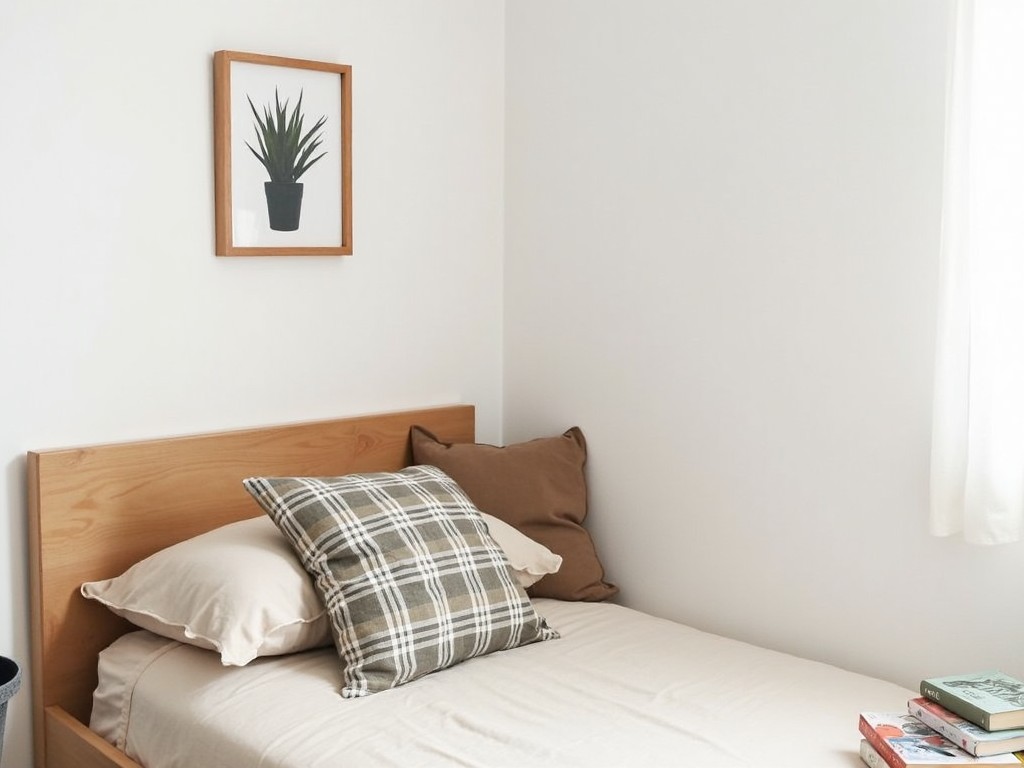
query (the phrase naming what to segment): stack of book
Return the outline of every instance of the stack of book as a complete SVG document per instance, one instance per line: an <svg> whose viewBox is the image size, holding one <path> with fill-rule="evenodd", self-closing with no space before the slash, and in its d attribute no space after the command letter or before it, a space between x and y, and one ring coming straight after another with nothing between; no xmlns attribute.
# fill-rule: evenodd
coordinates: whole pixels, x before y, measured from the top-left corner
<svg viewBox="0 0 1024 768"><path fill-rule="evenodd" d="M860 755L863 762L872 768L915 768L940 765L963 765L981 767L1024 764L1024 682L998 671L924 679L920 685L921 696L909 699L907 712L893 713L863 712L860 716Z"/></svg>

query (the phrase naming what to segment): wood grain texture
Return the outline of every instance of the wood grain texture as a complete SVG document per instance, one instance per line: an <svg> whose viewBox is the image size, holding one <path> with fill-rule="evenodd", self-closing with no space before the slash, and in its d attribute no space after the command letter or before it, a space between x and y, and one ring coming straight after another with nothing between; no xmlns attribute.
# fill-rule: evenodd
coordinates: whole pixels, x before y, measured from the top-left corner
<svg viewBox="0 0 1024 768"><path fill-rule="evenodd" d="M240 483L248 476L330 476L356 472L397 470L412 462L408 428L419 423L447 442L469 442L475 438L474 407L458 405L209 434L34 452L28 453L29 520L32 616L32 673L36 766L47 766L46 707L57 706L82 723L88 723L98 652L133 627L98 603L84 599L78 591L81 583L117 576L133 564L159 550L229 522L259 516L262 511Z"/></svg>
<svg viewBox="0 0 1024 768"><path fill-rule="evenodd" d="M46 764L51 768L139 768L139 765L59 707L51 707L46 709L47 759Z"/></svg>

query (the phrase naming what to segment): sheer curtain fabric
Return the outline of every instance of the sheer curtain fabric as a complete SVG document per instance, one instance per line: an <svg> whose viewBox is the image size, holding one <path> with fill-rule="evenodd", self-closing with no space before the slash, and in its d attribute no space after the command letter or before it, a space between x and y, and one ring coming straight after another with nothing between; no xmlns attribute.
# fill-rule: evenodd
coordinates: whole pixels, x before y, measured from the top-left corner
<svg viewBox="0 0 1024 768"><path fill-rule="evenodd" d="M1024 43L1024 3L1019 0L953 0L948 88L939 308L933 418L930 531L941 536L959 534L972 543L993 544L1019 541L1024 530Z"/></svg>

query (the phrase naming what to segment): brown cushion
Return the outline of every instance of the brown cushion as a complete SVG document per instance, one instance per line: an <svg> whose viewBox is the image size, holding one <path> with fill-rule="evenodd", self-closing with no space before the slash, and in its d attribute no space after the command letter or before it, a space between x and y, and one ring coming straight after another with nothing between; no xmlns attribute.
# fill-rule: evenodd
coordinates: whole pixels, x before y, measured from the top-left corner
<svg viewBox="0 0 1024 768"><path fill-rule="evenodd" d="M582 431L576 426L557 437L543 438L501 447L485 444L443 443L427 430L414 426L410 433L415 463L436 466L453 478L478 508L508 523L562 557L563 564L557 573L547 575L527 590L532 596L571 600L600 601L618 593L618 588L604 580L604 571L589 533L582 526L587 513L587 493L584 472L586 445Z"/></svg>

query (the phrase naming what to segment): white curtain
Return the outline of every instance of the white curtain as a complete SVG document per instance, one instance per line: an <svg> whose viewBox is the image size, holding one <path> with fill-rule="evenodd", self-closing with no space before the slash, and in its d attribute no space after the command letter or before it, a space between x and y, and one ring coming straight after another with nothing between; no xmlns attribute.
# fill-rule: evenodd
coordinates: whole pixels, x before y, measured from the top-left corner
<svg viewBox="0 0 1024 768"><path fill-rule="evenodd" d="M1024 0L954 0L951 28L951 62L948 84L939 310L934 397L931 480L931 533L942 536L959 534L972 543L993 544L1019 541L1024 533Z"/></svg>

